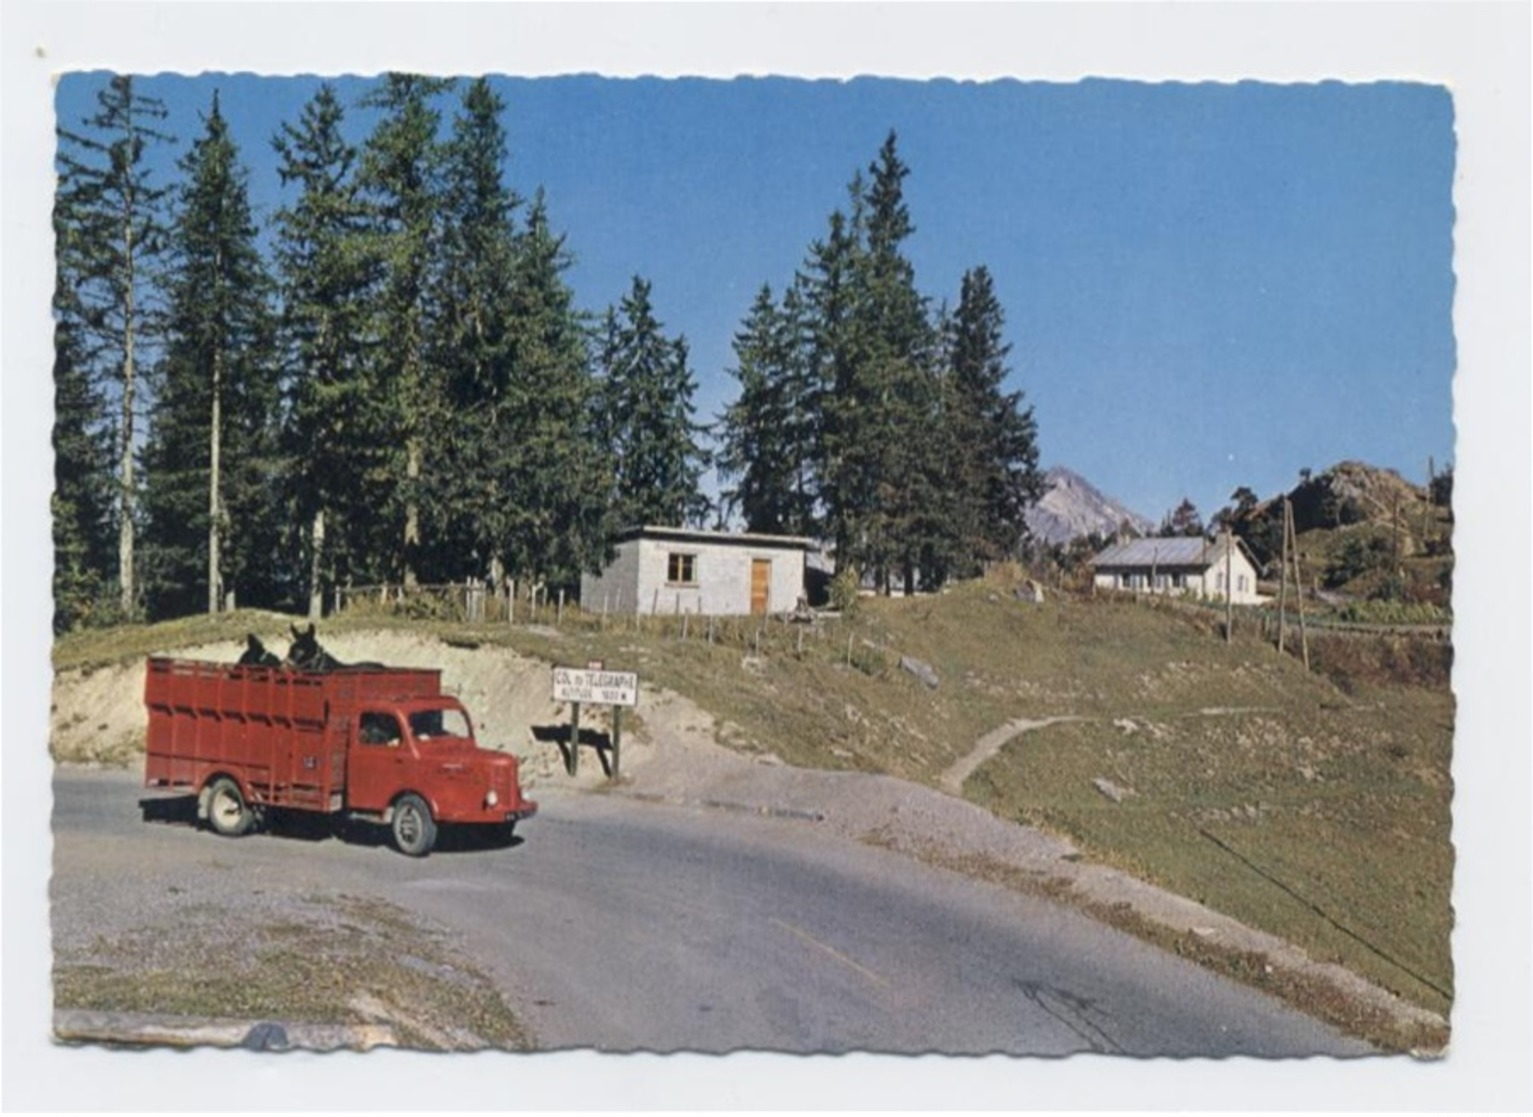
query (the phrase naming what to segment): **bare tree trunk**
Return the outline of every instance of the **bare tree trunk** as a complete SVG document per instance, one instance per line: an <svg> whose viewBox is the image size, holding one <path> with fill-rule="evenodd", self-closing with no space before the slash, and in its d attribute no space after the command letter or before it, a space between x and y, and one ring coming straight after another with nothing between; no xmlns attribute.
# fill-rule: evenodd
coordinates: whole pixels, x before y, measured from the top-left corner
<svg viewBox="0 0 1533 1117"><path fill-rule="evenodd" d="M221 533L220 515L221 511L220 489L221 441L221 355L216 349L213 355L213 367L210 436L209 522L208 531L208 611L211 615L219 612L221 599L220 553Z"/></svg>
<svg viewBox="0 0 1533 1117"><path fill-rule="evenodd" d="M119 509L119 563L120 607L125 616L133 614L135 598L134 569L134 488L133 433L134 385L131 355L125 363L125 378L122 405L122 448L120 468Z"/></svg>
<svg viewBox="0 0 1533 1117"><path fill-rule="evenodd" d="M309 599L308 616L311 621L317 621L321 618L323 607L323 593L321 579L325 534L325 511L321 509L315 513L311 527L311 564L309 582Z"/></svg>
<svg viewBox="0 0 1533 1117"><path fill-rule="evenodd" d="M413 495L407 500L404 533L404 557L403 580L406 587L413 587L418 584L414 561L420 543L419 504ZM411 437L407 443L407 459L406 468L407 484L413 488L421 473L421 445L418 437Z"/></svg>
<svg viewBox="0 0 1533 1117"><path fill-rule="evenodd" d="M132 616L136 598L134 572L134 415L136 380L135 363L135 318L132 213L130 206L124 237L127 272L125 311L124 346L119 507L119 563L120 607L125 616Z"/></svg>

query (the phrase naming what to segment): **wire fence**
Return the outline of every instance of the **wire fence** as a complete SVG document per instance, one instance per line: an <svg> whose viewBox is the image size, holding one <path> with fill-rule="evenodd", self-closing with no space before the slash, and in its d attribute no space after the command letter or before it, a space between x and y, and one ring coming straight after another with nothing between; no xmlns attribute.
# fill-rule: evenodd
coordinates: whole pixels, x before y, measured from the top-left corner
<svg viewBox="0 0 1533 1117"><path fill-rule="evenodd" d="M901 657L888 634L866 620L854 623L836 611L803 609L768 615L711 615L698 612L643 613L602 608L587 609L559 591L534 587L516 592L510 584L497 591L482 583L347 586L334 590L333 612L350 616L383 615L475 625L504 625L570 633L630 633L648 638L736 650L752 658L786 657L832 660L872 676L880 676L900 665Z"/></svg>

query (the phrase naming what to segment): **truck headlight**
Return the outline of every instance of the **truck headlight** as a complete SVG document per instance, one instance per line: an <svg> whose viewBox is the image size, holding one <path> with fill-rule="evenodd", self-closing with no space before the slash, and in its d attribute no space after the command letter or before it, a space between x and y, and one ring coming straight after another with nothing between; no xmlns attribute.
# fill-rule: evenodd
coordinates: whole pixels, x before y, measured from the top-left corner
<svg viewBox="0 0 1533 1117"><path fill-rule="evenodd" d="M497 792L492 788L487 794L485 800L486 806L492 808L496 806L499 800Z"/></svg>

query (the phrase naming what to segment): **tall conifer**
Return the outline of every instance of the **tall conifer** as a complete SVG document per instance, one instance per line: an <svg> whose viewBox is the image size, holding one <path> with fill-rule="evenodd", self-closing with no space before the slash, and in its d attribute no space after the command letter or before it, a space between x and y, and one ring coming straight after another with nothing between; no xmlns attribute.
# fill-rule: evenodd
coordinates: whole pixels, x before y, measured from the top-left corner
<svg viewBox="0 0 1533 1117"><path fill-rule="evenodd" d="M550 228L545 197L540 190L532 203L524 229L518 234L508 329L512 365L506 438L512 450L513 516L505 523L498 553L509 567L554 584L577 584L581 570L598 569L605 556L608 496L612 483L608 457L595 440L591 416L597 400L585 325L564 274L572 263L563 239Z"/></svg>
<svg viewBox="0 0 1533 1117"><path fill-rule="evenodd" d="M111 579L114 560L111 537L112 479L111 422L91 350L91 334L80 297L85 259L78 214L72 210L71 192L60 190L54 214L56 276L53 306L55 321L54 386L54 485L50 500L54 549L53 580L55 634L61 634L100 614L104 590Z"/></svg>
<svg viewBox="0 0 1533 1117"><path fill-rule="evenodd" d="M722 448L717 460L721 477L736 484L723 495L742 515L747 531L808 535L818 531L814 469L817 446L816 401L803 334L803 305L799 285L793 285L779 303L764 284L734 342L736 363L733 374L740 383L740 394L723 416Z"/></svg>
<svg viewBox="0 0 1533 1117"><path fill-rule="evenodd" d="M505 105L482 78L466 87L442 159L440 210L440 258L433 272L433 323L427 346L431 366L439 372L446 405L427 412L433 424L426 437L435 454L435 465L423 479L425 540L419 554L431 578L451 580L484 574L501 561L505 523L518 496L511 491L506 458L519 453L505 426L512 414L511 300L515 266L514 217L521 200L504 184L502 171L507 144L500 118Z"/></svg>
<svg viewBox="0 0 1533 1117"><path fill-rule="evenodd" d="M369 375L375 347L369 303L379 267L363 246L367 225L356 182L357 152L342 134L345 112L332 86L324 83L304 107L297 123L284 123L272 141L282 182L298 187L297 198L277 212L275 249L281 285L287 419L284 448L288 474L287 498L303 531L297 548L305 557L306 597L311 618L320 616L325 586L351 580L366 582L382 575L373 558L375 520L387 497L389 427L381 398Z"/></svg>
<svg viewBox="0 0 1533 1117"><path fill-rule="evenodd" d="M668 339L653 312L649 283L636 275L629 293L606 315L598 362L602 377L602 438L612 457L614 484L612 503L614 526L702 524L710 505L698 486L709 456L697 440L703 430L693 421L695 388L684 338Z"/></svg>
<svg viewBox="0 0 1533 1117"><path fill-rule="evenodd" d="M1037 429L1032 407L1023 405L1023 392L1006 392L1008 344L1004 341L1004 316L988 269L979 265L962 277L959 305L947 331L951 389L952 476L955 482L950 501L958 523L966 574L975 573L984 563L1018 555L1027 540L1025 513L1041 494L1042 476L1038 468Z"/></svg>
<svg viewBox="0 0 1533 1117"><path fill-rule="evenodd" d="M442 146L437 135L441 117L434 100L453 83L410 73L386 73L381 84L363 100L364 106L381 110L380 121L364 146L360 179L373 219L370 241L382 270L381 287L373 301L379 347L375 355L375 386L387 399L394 428L390 446L396 450L395 495L390 507L397 535L390 566L408 586L416 583L421 544L421 502L429 448L428 433L438 425L443 399L442 384L428 358L433 309L430 300L439 216Z"/></svg>
<svg viewBox="0 0 1533 1117"><path fill-rule="evenodd" d="M149 592L156 615L178 615L202 605L216 613L227 591L238 588L247 601L276 605L280 571L274 491L278 391L270 281L257 245L245 174L215 93L204 131L182 162L166 287L165 350L159 378L160 390L146 451L146 543L151 553Z"/></svg>
<svg viewBox="0 0 1533 1117"><path fill-rule="evenodd" d="M136 420L143 405L143 354L153 340L154 264L165 242L164 201L168 188L156 185L146 159L150 146L173 141L158 125L168 114L162 102L136 92L132 76L116 75L97 95L97 111L83 121L84 131L59 129L60 194L77 230L80 266L78 295L92 339L87 348L116 397L115 443L116 467L115 517L118 531L117 577L120 609L127 616L139 609L135 556L139 485L134 468L141 434Z"/></svg>

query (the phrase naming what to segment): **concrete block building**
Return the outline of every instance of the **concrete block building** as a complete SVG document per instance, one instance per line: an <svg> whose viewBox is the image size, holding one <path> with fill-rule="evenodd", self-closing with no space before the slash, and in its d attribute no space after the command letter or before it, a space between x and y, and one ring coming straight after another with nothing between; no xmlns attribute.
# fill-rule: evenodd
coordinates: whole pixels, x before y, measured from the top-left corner
<svg viewBox="0 0 1533 1117"><path fill-rule="evenodd" d="M617 538L615 559L598 575L583 575L581 585L581 604L587 612L662 614L686 613L711 616L764 615L792 612L805 592L805 558L817 545L807 538L761 534L719 532L647 525L628 529Z"/></svg>

